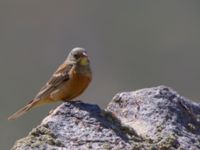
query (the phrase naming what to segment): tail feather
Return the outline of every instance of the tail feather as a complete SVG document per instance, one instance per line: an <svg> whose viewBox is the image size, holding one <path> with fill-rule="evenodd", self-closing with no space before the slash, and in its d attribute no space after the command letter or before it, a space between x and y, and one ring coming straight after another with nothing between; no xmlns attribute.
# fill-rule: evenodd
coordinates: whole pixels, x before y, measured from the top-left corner
<svg viewBox="0 0 200 150"><path fill-rule="evenodd" d="M10 120L14 120L26 113L28 111L32 109L37 103L37 101L33 101L32 99L32 101L27 104L27 105L16 112L7 119Z"/></svg>

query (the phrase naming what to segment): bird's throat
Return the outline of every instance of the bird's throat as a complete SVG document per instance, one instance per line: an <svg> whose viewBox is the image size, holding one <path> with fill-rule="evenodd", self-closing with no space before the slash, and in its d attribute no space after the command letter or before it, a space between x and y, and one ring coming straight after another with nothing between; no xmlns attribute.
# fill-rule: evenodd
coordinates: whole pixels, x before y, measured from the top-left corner
<svg viewBox="0 0 200 150"><path fill-rule="evenodd" d="M87 57L82 57L84 58L81 58L79 63L80 63L81 66L85 66L89 64L89 61Z"/></svg>

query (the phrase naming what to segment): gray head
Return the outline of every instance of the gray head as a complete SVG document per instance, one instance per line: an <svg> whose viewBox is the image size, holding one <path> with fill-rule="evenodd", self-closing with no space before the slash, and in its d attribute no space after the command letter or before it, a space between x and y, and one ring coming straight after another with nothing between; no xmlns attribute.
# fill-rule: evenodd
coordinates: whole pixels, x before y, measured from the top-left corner
<svg viewBox="0 0 200 150"><path fill-rule="evenodd" d="M66 60L66 62L75 63L81 65L88 65L89 63L89 61L87 53L85 49L84 48L76 47L77 48L73 48L69 54Z"/></svg>

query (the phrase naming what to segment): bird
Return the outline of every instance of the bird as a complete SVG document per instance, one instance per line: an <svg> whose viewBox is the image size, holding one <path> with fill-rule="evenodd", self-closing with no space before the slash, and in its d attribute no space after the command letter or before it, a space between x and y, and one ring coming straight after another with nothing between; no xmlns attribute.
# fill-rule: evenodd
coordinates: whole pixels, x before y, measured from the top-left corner
<svg viewBox="0 0 200 150"><path fill-rule="evenodd" d="M42 87L36 95L27 105L20 109L8 118L8 120L14 120L21 116L30 110L37 107L42 105L60 101L64 101L65 102L70 101L79 96L83 93L88 86L92 79L92 73L90 65L90 61L86 51L84 48L77 47L72 49L65 60L58 68L53 74L43 87Z"/></svg>

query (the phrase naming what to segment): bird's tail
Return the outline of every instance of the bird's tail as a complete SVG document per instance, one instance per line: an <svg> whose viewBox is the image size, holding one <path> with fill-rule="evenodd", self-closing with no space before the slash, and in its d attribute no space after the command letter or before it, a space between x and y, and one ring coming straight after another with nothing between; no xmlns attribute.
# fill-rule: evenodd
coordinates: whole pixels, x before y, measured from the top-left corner
<svg viewBox="0 0 200 150"><path fill-rule="evenodd" d="M34 100L30 101L27 105L16 112L9 117L8 120L14 120L26 113L28 111L35 107L36 107L36 106L38 102L37 100Z"/></svg>

